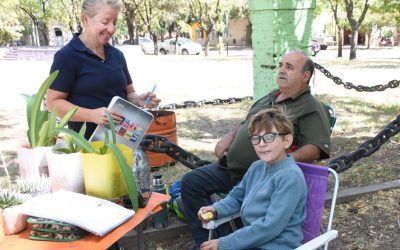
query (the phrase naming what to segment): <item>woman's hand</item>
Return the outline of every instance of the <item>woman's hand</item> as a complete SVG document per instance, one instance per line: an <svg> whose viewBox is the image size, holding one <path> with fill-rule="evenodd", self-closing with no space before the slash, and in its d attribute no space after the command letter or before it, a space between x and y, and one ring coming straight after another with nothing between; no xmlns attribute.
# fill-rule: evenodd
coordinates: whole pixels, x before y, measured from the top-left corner
<svg viewBox="0 0 400 250"><path fill-rule="evenodd" d="M210 206L204 206L206 207L201 207L198 212L198 217L203 223L207 223L215 218L216 218L216 209L214 207Z"/></svg>
<svg viewBox="0 0 400 250"><path fill-rule="evenodd" d="M108 125L109 123L106 115L106 111L108 111L112 117L115 124L119 124L122 120L122 116L118 113L113 111L111 111L104 107L100 107L102 108L92 109L91 113L91 117L90 121L95 123L99 125Z"/></svg>
<svg viewBox="0 0 400 250"><path fill-rule="evenodd" d="M161 100L162 99L156 98L156 94L149 92L147 92L142 94L136 96L137 100L137 104L138 102L139 106L141 106L145 108L153 108L157 106ZM147 103L146 102L149 97L149 99Z"/></svg>
<svg viewBox="0 0 400 250"><path fill-rule="evenodd" d="M212 240L210 240L202 243L200 247L201 250L218 250L218 240L216 239Z"/></svg>

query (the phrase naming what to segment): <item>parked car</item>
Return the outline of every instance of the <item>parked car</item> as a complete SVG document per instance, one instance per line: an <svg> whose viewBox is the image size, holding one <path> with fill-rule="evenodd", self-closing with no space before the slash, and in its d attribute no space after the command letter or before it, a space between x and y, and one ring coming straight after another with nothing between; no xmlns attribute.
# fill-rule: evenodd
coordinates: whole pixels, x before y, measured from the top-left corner
<svg viewBox="0 0 400 250"><path fill-rule="evenodd" d="M324 34L315 34L312 39L313 40L319 43L321 50L326 50L328 46L334 46L335 44L334 38L332 36L328 36Z"/></svg>
<svg viewBox="0 0 400 250"><path fill-rule="evenodd" d="M311 46L312 56L316 56L317 54L321 49L321 47L318 41L314 40L311 40Z"/></svg>
<svg viewBox="0 0 400 250"><path fill-rule="evenodd" d="M188 55L198 55L201 53L202 49L202 45L198 43L194 42L187 38L180 37L177 42L177 46L175 47L176 39L177 38L168 39L163 42L159 45L159 50L161 54L165 55L171 53L171 54L175 54L175 48L177 49L177 54Z"/></svg>
<svg viewBox="0 0 400 250"><path fill-rule="evenodd" d="M154 54L155 47L153 41L150 39L142 37L139 37L139 44L144 54ZM132 43L128 40L127 40L123 42L123 45L132 45Z"/></svg>
<svg viewBox="0 0 400 250"><path fill-rule="evenodd" d="M154 54L155 46L154 47L154 42L150 39L142 37L140 37L139 40L139 45L140 45L142 49L145 54Z"/></svg>

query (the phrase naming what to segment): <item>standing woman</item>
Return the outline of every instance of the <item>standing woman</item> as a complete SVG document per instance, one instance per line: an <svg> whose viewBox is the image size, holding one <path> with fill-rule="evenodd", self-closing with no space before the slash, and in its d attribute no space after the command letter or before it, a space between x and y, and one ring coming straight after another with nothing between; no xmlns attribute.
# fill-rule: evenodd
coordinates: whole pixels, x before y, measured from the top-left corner
<svg viewBox="0 0 400 250"><path fill-rule="evenodd" d="M108 43L115 32L121 4L120 0L83 0L82 7L82 21L84 29L82 33L75 34L70 42L56 53L50 72L59 70L58 76L47 91L47 107L49 111L55 106L59 117L63 116L75 106L80 107L68 123L69 128L79 131L84 121L88 123L85 138L90 138L97 125L108 123L105 114L106 108L114 96L119 96L139 106L143 106L148 96L150 96L148 107L154 107L161 101L151 92L136 95L123 53ZM121 119L118 113L110 112L115 122L119 122Z"/></svg>

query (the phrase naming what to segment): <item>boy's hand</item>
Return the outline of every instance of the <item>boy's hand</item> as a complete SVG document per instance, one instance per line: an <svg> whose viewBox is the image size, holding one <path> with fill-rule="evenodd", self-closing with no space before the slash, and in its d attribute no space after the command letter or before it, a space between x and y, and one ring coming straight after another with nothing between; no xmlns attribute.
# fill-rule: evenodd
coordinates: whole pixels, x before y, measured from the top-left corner
<svg viewBox="0 0 400 250"><path fill-rule="evenodd" d="M198 216L200 220L204 223L207 223L213 219L216 218L216 211L214 207L210 206L205 206L207 207L201 207L198 213Z"/></svg>
<svg viewBox="0 0 400 250"><path fill-rule="evenodd" d="M200 247L201 250L217 250L218 248L218 240L216 239L208 241L202 243Z"/></svg>

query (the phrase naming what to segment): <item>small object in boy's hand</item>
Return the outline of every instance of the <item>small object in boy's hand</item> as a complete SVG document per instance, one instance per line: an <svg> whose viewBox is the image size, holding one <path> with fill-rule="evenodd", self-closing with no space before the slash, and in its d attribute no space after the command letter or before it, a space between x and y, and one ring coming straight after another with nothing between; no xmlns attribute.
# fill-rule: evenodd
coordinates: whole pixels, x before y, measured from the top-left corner
<svg viewBox="0 0 400 250"><path fill-rule="evenodd" d="M205 213L201 212L201 215L202 219L207 220L211 220L213 217L214 216L212 212L207 212Z"/></svg>

